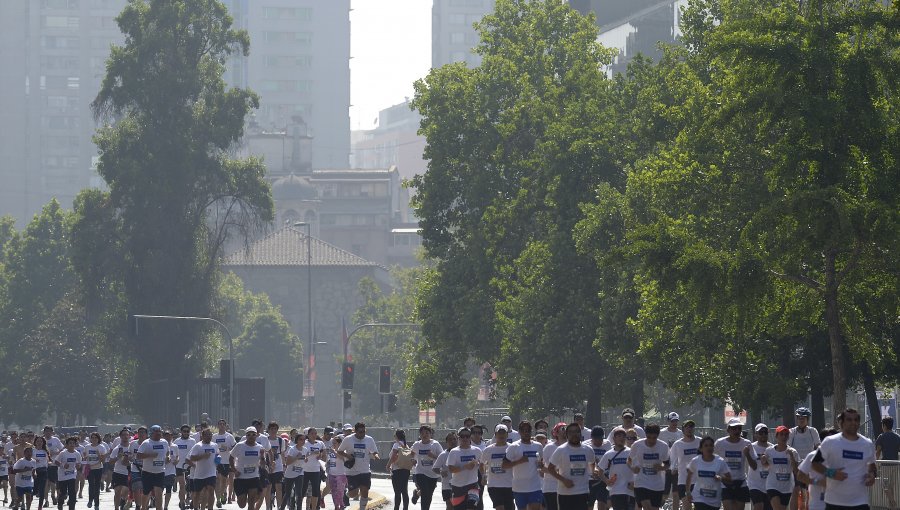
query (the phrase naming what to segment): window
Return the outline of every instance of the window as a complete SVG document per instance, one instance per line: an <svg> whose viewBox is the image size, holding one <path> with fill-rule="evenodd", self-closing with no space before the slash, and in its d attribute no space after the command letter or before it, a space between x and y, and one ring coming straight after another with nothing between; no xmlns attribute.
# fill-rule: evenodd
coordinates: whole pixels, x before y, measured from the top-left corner
<svg viewBox="0 0 900 510"><path fill-rule="evenodd" d="M275 68L307 68L311 66L312 56L308 55L292 56L265 55L265 66Z"/></svg>
<svg viewBox="0 0 900 510"><path fill-rule="evenodd" d="M79 39L75 37L45 36L41 36L41 48L54 49L79 48Z"/></svg>
<svg viewBox="0 0 900 510"><path fill-rule="evenodd" d="M451 44L460 44L465 43L465 33L463 32L454 32L450 34L450 40Z"/></svg>
<svg viewBox="0 0 900 510"><path fill-rule="evenodd" d="M272 19L287 19L303 21L309 21L312 17L312 8L306 8L268 7L264 7L263 18Z"/></svg>
<svg viewBox="0 0 900 510"><path fill-rule="evenodd" d="M307 46L311 44L312 34L308 32L275 31L274 31L264 31L264 41L270 43L277 43L290 44L294 46L301 47Z"/></svg>
<svg viewBox="0 0 900 510"><path fill-rule="evenodd" d="M56 108L64 111L69 110L73 111L77 110L78 102L78 98L73 96L48 95L46 98L46 106L50 108Z"/></svg>
<svg viewBox="0 0 900 510"><path fill-rule="evenodd" d="M306 80L263 80L260 84L260 91L269 92L308 92L311 88L310 82Z"/></svg>
<svg viewBox="0 0 900 510"><path fill-rule="evenodd" d="M73 116L41 116L41 123L42 127L50 129L76 129L80 127L80 122L79 117Z"/></svg>
<svg viewBox="0 0 900 510"><path fill-rule="evenodd" d="M91 19L91 24L93 28L108 29L117 28L117 24L114 17L110 16L93 16Z"/></svg>
<svg viewBox="0 0 900 510"><path fill-rule="evenodd" d="M42 8L59 9L77 9L79 6L79 0L42 0L41 3Z"/></svg>
<svg viewBox="0 0 900 510"><path fill-rule="evenodd" d="M46 28L66 28L75 29L79 28L80 22L80 18L75 16L42 16L42 26Z"/></svg>
<svg viewBox="0 0 900 510"><path fill-rule="evenodd" d="M455 25L461 25L465 24L465 14L453 13L449 15L449 23Z"/></svg>
<svg viewBox="0 0 900 510"><path fill-rule="evenodd" d="M43 55L41 58L41 67L45 70L70 70L78 68L78 61L77 57L49 55Z"/></svg>

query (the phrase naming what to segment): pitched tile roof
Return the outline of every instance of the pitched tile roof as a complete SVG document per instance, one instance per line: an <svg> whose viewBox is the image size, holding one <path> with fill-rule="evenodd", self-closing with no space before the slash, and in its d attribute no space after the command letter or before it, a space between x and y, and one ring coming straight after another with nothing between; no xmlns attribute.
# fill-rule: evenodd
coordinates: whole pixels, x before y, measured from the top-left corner
<svg viewBox="0 0 900 510"><path fill-rule="evenodd" d="M308 262L307 243L311 241L311 266L380 267L377 263L365 259L314 237L308 238L304 230L291 226L287 226L225 257L222 262L222 266L306 266Z"/></svg>

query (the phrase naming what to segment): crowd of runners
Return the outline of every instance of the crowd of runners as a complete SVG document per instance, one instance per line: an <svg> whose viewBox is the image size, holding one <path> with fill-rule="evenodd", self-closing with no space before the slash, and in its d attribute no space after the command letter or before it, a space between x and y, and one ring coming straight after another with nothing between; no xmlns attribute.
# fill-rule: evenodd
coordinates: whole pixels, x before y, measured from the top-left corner
<svg viewBox="0 0 900 510"><path fill-rule="evenodd" d="M496 510L658 510L665 503L675 509L742 510L751 502L753 510L835 510L868 508L868 490L876 478L875 448L872 441L858 434L861 415L851 408L838 415L839 429L809 427L809 410L799 408L796 427L776 426L772 443L768 425L760 423L747 432L739 420L728 421L726 438L695 437L695 423L670 412L665 425L637 426L633 409L624 409L621 424L606 433L601 426L585 427L583 415L576 414L573 423L519 422L515 427L508 416L491 428L492 440L485 440L486 428L468 418L440 444L429 425L420 426L418 440L410 444L403 430L397 430L387 462L393 484L395 510L419 503L422 510L430 510L438 485L447 510L483 510L485 488ZM363 423L345 424L342 430L309 428L281 433L278 423L256 421L235 436L224 419L213 425L165 430L161 426L123 428L116 438L95 433L59 438L48 425L40 434L11 432L0 453L0 490L12 509L30 510L35 499L39 510L52 505L73 510L88 485L87 508L99 509L100 492L112 492L117 510L167 509L175 493L179 509L212 510L236 502L241 509L315 510L323 507L329 494L336 510L344 510L357 498L360 510L367 510L371 481L371 459L379 459L378 447ZM411 477L415 488L411 499L407 491Z"/></svg>

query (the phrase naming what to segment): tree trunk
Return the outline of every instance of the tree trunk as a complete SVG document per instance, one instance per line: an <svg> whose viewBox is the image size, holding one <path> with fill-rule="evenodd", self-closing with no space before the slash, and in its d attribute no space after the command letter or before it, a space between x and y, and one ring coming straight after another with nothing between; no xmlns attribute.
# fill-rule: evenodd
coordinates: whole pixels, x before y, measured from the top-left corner
<svg viewBox="0 0 900 510"><path fill-rule="evenodd" d="M602 387L600 369L596 367L597 363L590 372L588 380L587 397L587 405L585 411L585 427L591 427L602 423L601 388Z"/></svg>
<svg viewBox="0 0 900 510"><path fill-rule="evenodd" d="M833 380L833 404L831 409L833 422L837 427L837 415L846 409L846 399L847 387L844 343L841 332L838 296L838 284L835 264L836 258L836 250L829 250L825 257L825 283L824 287L825 315L827 326L831 353Z"/></svg>
<svg viewBox="0 0 900 510"><path fill-rule="evenodd" d="M818 429L824 428L826 424L824 410L824 391L820 382L814 378L811 378L810 390L811 408L811 422L812 426Z"/></svg>
<svg viewBox="0 0 900 510"><path fill-rule="evenodd" d="M643 417L644 411L644 380L640 373L635 375L634 385L632 389L632 397L631 395L632 407L636 413L636 418Z"/></svg>
<svg viewBox="0 0 900 510"><path fill-rule="evenodd" d="M881 431L881 409L878 401L873 374L870 366L868 362L863 362L863 379L866 399L869 409L869 415L871 422L871 437L876 437Z"/></svg>

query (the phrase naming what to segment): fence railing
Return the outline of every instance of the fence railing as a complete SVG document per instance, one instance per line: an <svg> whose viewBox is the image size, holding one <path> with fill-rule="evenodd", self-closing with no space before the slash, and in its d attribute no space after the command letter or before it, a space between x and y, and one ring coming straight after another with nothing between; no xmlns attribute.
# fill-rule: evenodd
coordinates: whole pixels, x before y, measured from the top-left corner
<svg viewBox="0 0 900 510"><path fill-rule="evenodd" d="M873 510L895 510L900 508L900 461L893 461L879 460L877 463L877 471L878 473L875 484L869 488L869 496L870 508Z"/></svg>

